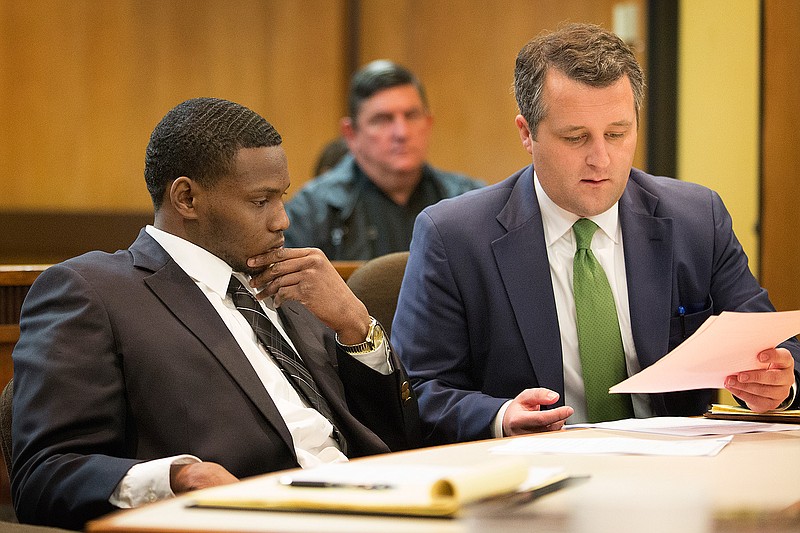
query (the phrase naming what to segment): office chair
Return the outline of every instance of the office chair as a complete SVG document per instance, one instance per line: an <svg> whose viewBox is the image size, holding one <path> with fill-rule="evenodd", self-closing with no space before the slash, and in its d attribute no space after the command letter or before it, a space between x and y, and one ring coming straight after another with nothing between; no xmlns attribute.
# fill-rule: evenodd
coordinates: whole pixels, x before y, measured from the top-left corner
<svg viewBox="0 0 800 533"><path fill-rule="evenodd" d="M394 316L401 284L404 274L409 252L392 253L371 259L354 271L346 282L352 291L365 305L372 316L381 323L387 335L390 335L392 322Z"/></svg>

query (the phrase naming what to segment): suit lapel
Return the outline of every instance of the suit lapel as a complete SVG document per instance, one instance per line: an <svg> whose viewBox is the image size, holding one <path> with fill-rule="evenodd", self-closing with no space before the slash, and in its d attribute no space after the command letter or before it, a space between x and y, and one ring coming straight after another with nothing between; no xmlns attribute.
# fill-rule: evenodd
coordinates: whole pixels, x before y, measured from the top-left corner
<svg viewBox="0 0 800 533"><path fill-rule="evenodd" d="M669 326L671 315L673 232L673 219L653 216L659 199L641 188L632 176L620 201L620 221L622 229L632 332L637 353L642 368L649 366L668 352Z"/></svg>
<svg viewBox="0 0 800 533"><path fill-rule="evenodd" d="M332 335L325 333L330 331L300 303L290 301L285 303L278 309L285 330L297 349L322 394L326 399L333 412L338 429L344 433L348 440L350 453L355 455L370 454L389 451L386 444L374 432L355 417L348 407L343 384L336 369L330 359L332 353L336 352Z"/></svg>
<svg viewBox="0 0 800 533"><path fill-rule="evenodd" d="M493 242L492 246L496 262L529 358L539 385L557 391L564 391L563 368L559 328L541 217L533 183L532 167L528 167L518 179L506 205L496 218L508 232ZM563 405L564 399L563 393L557 405Z"/></svg>
<svg viewBox="0 0 800 533"><path fill-rule="evenodd" d="M144 281L153 292L184 326L204 344L213 356L217 359L274 428L288 446L294 456L293 441L286 425L277 408L233 336L228 331L227 327L202 292L189 277L154 240L143 230L130 249L134 257L135 266L153 271L150 276L145 277Z"/></svg>

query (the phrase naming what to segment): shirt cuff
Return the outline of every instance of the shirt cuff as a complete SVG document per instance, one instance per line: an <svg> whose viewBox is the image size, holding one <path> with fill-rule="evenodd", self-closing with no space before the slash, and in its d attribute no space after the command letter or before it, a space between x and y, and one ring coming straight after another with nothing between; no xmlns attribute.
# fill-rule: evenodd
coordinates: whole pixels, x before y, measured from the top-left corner
<svg viewBox="0 0 800 533"><path fill-rule="evenodd" d="M791 387L789 395L785 401L778 406L775 410L780 411L787 410L791 406L792 406L795 400L797 395L798 383L797 378Z"/></svg>
<svg viewBox="0 0 800 533"><path fill-rule="evenodd" d="M512 400L507 400L501 407L495 417L492 428L492 437L497 438L504 437L503 426L503 421L504 415Z"/></svg>
<svg viewBox="0 0 800 533"><path fill-rule="evenodd" d="M109 503L119 508L131 508L136 507L159 500L175 497L170 484L170 466L175 465L197 463L202 461L197 457L184 454L145 462L134 465L126 474L119 483L109 499Z"/></svg>
<svg viewBox="0 0 800 533"><path fill-rule="evenodd" d="M393 367L391 363L389 346L384 335L382 342L372 352L355 354L348 354L352 357L373 370L387 376L393 372Z"/></svg>

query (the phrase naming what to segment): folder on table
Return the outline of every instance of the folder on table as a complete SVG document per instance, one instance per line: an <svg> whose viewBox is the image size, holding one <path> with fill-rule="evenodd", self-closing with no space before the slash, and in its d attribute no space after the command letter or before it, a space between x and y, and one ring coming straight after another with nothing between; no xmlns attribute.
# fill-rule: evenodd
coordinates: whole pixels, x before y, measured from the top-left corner
<svg viewBox="0 0 800 533"><path fill-rule="evenodd" d="M762 413L756 413L744 407L731 405L714 404L704 415L706 418L717 419L746 421L780 423L800 424L800 410L769 411Z"/></svg>
<svg viewBox="0 0 800 533"><path fill-rule="evenodd" d="M566 479L566 474L562 468L530 468L529 461L518 458L495 458L478 465L460 466L425 465L421 464L401 465L343 463L290 472L282 476L256 478L239 483L199 491L191 504L195 507L237 509L407 515L414 516L453 516L467 504L502 495L541 489Z"/></svg>

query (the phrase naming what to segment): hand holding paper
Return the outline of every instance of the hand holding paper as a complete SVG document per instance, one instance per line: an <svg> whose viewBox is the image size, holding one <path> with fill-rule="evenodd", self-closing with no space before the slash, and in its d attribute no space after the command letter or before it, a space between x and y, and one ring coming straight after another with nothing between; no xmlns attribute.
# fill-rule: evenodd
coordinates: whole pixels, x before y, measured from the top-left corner
<svg viewBox="0 0 800 533"><path fill-rule="evenodd" d="M800 311L749 313L724 312L717 316L712 316L691 336L671 352L654 364L611 388L611 393L655 393L708 388L725 388L725 378L736 373L769 368L770 362L760 362L758 355L800 332Z"/></svg>

